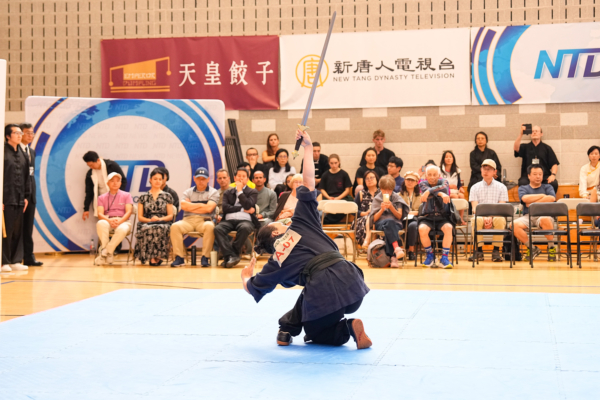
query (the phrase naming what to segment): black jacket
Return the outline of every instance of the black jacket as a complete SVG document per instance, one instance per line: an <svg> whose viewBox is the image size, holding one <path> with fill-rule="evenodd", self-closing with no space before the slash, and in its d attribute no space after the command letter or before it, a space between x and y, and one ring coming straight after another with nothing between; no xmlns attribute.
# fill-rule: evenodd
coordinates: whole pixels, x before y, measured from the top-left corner
<svg viewBox="0 0 600 400"><path fill-rule="evenodd" d="M257 162L254 169L251 168L250 180L253 181L254 177L254 172L257 171L262 171L264 174L266 182L268 182L269 169L271 169L269 167L264 164L258 163Z"/></svg>
<svg viewBox="0 0 600 400"><path fill-rule="evenodd" d="M476 145L474 150L470 152L470 159L471 175L468 187L469 192L473 185L483 180L481 172L481 166L484 160L491 159L495 161L498 178L495 179L502 183L502 166L498 157L495 151L487 147L485 149L482 153Z"/></svg>
<svg viewBox="0 0 600 400"><path fill-rule="evenodd" d="M29 170L29 163L20 145L17 145L16 151L12 146L5 142L4 150L3 197L3 204L10 206L24 206L24 200L29 198L31 188Z"/></svg>
<svg viewBox="0 0 600 400"><path fill-rule="evenodd" d="M243 190L239 197L240 206L236 206L237 188L235 187L226 190L223 195L222 211L223 219L221 220L226 220L227 214L234 213L241 211L242 209L247 210L251 208L255 208L258 194L257 191L246 186ZM261 225L256 216L256 211L251 215L251 219L256 229L260 229Z"/></svg>
<svg viewBox="0 0 600 400"><path fill-rule="evenodd" d="M37 189L35 177L34 175L30 174L29 182L30 184L30 194L27 198L29 205L36 204L36 191ZM30 160L28 160L30 164L30 170L32 166L33 167L33 171L35 171L36 163L36 154L35 150L28 146L26 147L29 147L30 156Z"/></svg>
<svg viewBox="0 0 600 400"><path fill-rule="evenodd" d="M92 178L92 168L86 173L85 184L85 189L86 193L84 203L84 212L89 210L90 205L94 199L94 184ZM113 161L108 159L103 159L106 165L107 171L107 175L113 172L116 172L120 174L122 178L122 183L120 189L125 191L127 184L127 180L121 168L117 163Z"/></svg>

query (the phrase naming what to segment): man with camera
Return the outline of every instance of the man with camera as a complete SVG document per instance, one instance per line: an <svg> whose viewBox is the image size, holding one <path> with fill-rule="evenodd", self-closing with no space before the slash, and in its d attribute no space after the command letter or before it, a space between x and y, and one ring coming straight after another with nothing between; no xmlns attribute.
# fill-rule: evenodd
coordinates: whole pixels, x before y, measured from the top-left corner
<svg viewBox="0 0 600 400"><path fill-rule="evenodd" d="M528 185L529 181L527 171L529 166L533 165L537 165L541 167L543 171L543 184L550 184L556 193L558 189L558 183L556 180L556 175L559 163L554 151L550 146L541 141L543 134L542 128L538 126L533 126L530 124L522 124L519 135L514 144L514 154L515 158L520 157L522 158L521 176L518 182L519 186ZM526 144L521 144L523 135L531 135L531 142Z"/></svg>

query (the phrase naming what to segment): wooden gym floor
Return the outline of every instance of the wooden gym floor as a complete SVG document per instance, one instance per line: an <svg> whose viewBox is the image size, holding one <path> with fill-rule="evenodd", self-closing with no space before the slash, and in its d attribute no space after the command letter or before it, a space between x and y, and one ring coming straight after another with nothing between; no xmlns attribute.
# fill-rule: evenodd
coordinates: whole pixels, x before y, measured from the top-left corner
<svg viewBox="0 0 600 400"><path fill-rule="evenodd" d="M0 273L0 322L57 307L120 289L208 289L241 288L240 271L249 262L244 260L234 269L190 267L178 268L118 264L101 267L93 266L91 258L87 255L68 254L55 256L38 256L39 260L44 262L44 267L30 268L28 272ZM543 260L542 254L532 270L526 262L519 262L510 270L508 262L500 263L484 262L474 269L463 257L459 258L459 264L453 270L428 269L409 265L399 269L374 269L368 267L365 258L360 258L357 263L365 271L365 278L370 288L389 290L423 290L569 293L600 293L600 263L584 261L583 268L567 268L565 260L551 264ZM261 267L267 259L263 258L257 262ZM116 260L124 259L125 255L120 255Z"/></svg>

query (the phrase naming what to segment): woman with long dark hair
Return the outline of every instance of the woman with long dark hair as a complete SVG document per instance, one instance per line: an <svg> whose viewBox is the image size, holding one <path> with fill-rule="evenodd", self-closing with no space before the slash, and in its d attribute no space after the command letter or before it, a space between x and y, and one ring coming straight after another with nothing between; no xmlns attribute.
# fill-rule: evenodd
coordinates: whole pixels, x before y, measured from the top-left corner
<svg viewBox="0 0 600 400"><path fill-rule="evenodd" d="M161 189L163 182L163 173L159 168L155 168L150 175L150 181L151 187L149 191L139 197L138 204L138 225L136 235L136 243L134 257L138 258L143 263L150 259L150 266L159 266L168 255L168 249L170 229L174 215L173 208L173 199L171 195Z"/></svg>
<svg viewBox="0 0 600 400"><path fill-rule="evenodd" d="M461 172L460 168L457 166L456 159L453 152L450 150L445 150L440 163L441 178L448 180L450 191L450 199L454 198L465 199L465 190L462 183L460 174ZM464 213L464 209L459 212L461 219L462 219ZM463 219L459 225L466 225Z"/></svg>
<svg viewBox="0 0 600 400"><path fill-rule="evenodd" d="M276 154L279 149L279 136L275 133L273 133L268 136L266 146L266 150L262 154L262 159L264 164L269 168L275 165Z"/></svg>
<svg viewBox="0 0 600 400"><path fill-rule="evenodd" d="M275 155L275 163L273 167L269 171L269 176L268 185L272 190L276 189L277 185L285 185L286 177L290 174L294 175L296 172L295 168L289 164L289 152L285 149L279 149Z"/></svg>
<svg viewBox="0 0 600 400"><path fill-rule="evenodd" d="M260 229L255 250L259 254L264 252L273 254L257 275L253 276L256 259L253 258L249 266L242 270L242 280L244 288L258 302L278 285L290 288L297 285L305 286L293 309L279 319L279 331L277 335L277 344L286 346L292 343L292 338L305 331L304 342L341 346L353 337L359 349L370 347L372 343L366 334L361 319L344 319L345 314L351 314L358 310L364 297L370 289L365 284L362 271L354 264L346 260L340 253L335 243L323 231L318 211L317 194L315 190L315 173L311 139L305 132L297 131L296 139L301 139L304 148L303 167L303 176L304 184L297 189L297 197L298 201L292 222L289 227L277 222L272 223Z"/></svg>
<svg viewBox="0 0 600 400"><path fill-rule="evenodd" d="M501 182L502 167L499 159L495 151L487 147L488 141L488 135L484 132L478 132L475 137L475 142L476 146L472 152L471 150L470 157L471 177L468 186L469 192L473 185L483 180L481 172L481 166L484 160L491 159L495 161L497 168L497 175L493 178Z"/></svg>

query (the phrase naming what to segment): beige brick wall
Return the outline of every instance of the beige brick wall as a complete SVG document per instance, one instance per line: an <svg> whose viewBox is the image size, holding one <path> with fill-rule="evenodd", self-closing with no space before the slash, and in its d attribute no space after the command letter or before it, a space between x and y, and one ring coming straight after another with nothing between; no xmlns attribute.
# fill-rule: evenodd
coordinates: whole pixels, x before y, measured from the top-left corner
<svg viewBox="0 0 600 400"><path fill-rule="evenodd" d="M311 137L322 144L322 150L324 154L336 153L341 156L342 167L354 178L363 150L371 145L372 131L382 129L386 134L386 145L404 160L403 172L420 168L423 163L430 159L439 164L443 150L453 150L463 174L461 176L467 183L470 175L469 154L473 149L475 133L485 131L490 139L489 146L497 152L509 179L516 180L520 174L521 159L513 158L513 144L523 123L531 123L541 126L544 133L543 140L554 148L561 164L557 175L561 184L577 183L580 169L587 161L587 150L592 144L600 145L600 103L574 103L568 104L443 107L322 110L313 110L308 122ZM283 147L292 150L295 129L301 118L301 113L294 111L240 111L236 117L244 152L249 147L256 147L260 152L265 151L268 134L278 132ZM256 130L257 121L264 125L274 129ZM299 169L300 161L296 160L294 165ZM529 140L525 137L524 144Z"/></svg>
<svg viewBox="0 0 600 400"><path fill-rule="evenodd" d="M428 1L354 0L331 0L326 3L313 0L1 0L0 5L0 58L8 59L7 122L22 122L24 99L31 95L100 97L100 40L118 38L301 34L326 32L331 12L338 11L337 32L351 32L464 27L486 25L542 24L597 21L600 5L594 0L432 0ZM562 163L559 175L562 183L576 181L578 167L586 161L584 150L599 137L600 111L598 103L520 106L470 107L437 107L337 110L315 110L309 122L314 138L324 143L324 153L341 153L343 164L353 175L361 150L369 144L372 130L380 128L388 133L388 145L404 158L406 170L416 168L427 158L439 159L443 149L454 148L466 178L468 174L468 157L475 131L484 130L491 136L491 146L499 153L512 178L518 172L518 164L511 154L512 142L521 122L532 122L543 126L548 142L553 145ZM301 113L280 111L250 112L228 112L228 116L238 119L243 146L256 145L262 150L269 131L273 130L281 134L283 142L291 146L293 130L301 117Z"/></svg>

